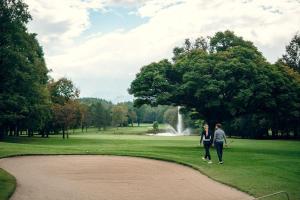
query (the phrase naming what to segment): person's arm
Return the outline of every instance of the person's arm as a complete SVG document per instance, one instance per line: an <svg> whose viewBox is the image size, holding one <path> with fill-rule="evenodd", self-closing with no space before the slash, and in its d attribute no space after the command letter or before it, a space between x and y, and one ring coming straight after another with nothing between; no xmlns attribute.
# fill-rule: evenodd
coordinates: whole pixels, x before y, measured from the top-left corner
<svg viewBox="0 0 300 200"><path fill-rule="evenodd" d="M227 144L226 135L224 131L224 135L223 135L226 146Z"/></svg>
<svg viewBox="0 0 300 200"><path fill-rule="evenodd" d="M216 130L214 133L213 140L213 144L214 144L216 137Z"/></svg>
<svg viewBox="0 0 300 200"><path fill-rule="evenodd" d="M200 146L202 143L204 132L202 132L200 142Z"/></svg>

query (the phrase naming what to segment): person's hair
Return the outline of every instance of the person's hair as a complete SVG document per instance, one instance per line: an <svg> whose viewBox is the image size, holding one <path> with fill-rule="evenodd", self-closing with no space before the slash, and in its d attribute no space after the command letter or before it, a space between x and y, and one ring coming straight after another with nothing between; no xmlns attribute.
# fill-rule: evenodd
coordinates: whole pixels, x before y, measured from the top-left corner
<svg viewBox="0 0 300 200"><path fill-rule="evenodd" d="M203 126L203 127L207 127L205 126L209 127L209 126L206 122Z"/></svg>
<svg viewBox="0 0 300 200"><path fill-rule="evenodd" d="M222 125L219 123L217 123L216 126L218 128L222 128Z"/></svg>

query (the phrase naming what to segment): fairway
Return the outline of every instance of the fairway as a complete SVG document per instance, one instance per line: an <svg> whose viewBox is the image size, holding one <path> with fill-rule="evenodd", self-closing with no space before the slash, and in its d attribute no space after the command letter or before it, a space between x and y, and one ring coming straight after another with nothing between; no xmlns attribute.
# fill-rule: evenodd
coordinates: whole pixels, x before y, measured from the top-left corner
<svg viewBox="0 0 300 200"><path fill-rule="evenodd" d="M131 129L133 134L139 134L147 129L147 127L136 127L129 128L96 132L90 132L82 134L78 132L70 136L70 140L62 140L60 136L52 136L48 139L36 137L32 138L23 137L13 138L9 138L4 142L0 142L0 157L5 157L19 155L65 154L88 154L122 155L143 157L159 159L171 161L187 165L199 170L204 174L220 182L230 185L257 197L267 194L283 190L288 192L292 199L300 199L300 193L299 189L300 185L300 141L286 141L229 139L230 145L225 151L224 160L226 164L222 165L216 164L217 157L213 148L212 155L213 164L209 165L201 160L203 148L199 146L199 136L167 137L162 137L139 135L129 135ZM127 135L121 135L122 129Z"/></svg>

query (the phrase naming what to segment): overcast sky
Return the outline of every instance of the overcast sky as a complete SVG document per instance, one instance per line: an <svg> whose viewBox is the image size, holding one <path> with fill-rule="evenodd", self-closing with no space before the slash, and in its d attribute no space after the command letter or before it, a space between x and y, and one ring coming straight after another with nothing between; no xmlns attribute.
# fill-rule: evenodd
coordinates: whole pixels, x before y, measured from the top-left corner
<svg viewBox="0 0 300 200"><path fill-rule="evenodd" d="M50 0L25 0L33 17L29 25L29 30L38 34L38 38L44 49L47 65L52 71L51 76L55 78L66 77L72 79L81 92L81 97L94 97L103 98L115 102L133 99L127 92L131 81L142 66L161 59L171 57L173 47L182 44L185 38L195 38L201 36L212 36L216 31L232 30L238 35L254 42L270 62L274 62L282 55L285 47L295 33L300 30L300 0L175 0Z"/></svg>

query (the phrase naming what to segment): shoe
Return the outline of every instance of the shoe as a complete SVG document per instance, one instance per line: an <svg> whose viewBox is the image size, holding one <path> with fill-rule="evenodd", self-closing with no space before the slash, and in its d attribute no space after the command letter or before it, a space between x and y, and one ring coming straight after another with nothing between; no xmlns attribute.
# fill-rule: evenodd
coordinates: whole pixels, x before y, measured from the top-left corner
<svg viewBox="0 0 300 200"><path fill-rule="evenodd" d="M221 161L220 160L219 164L223 164L225 162Z"/></svg>
<svg viewBox="0 0 300 200"><path fill-rule="evenodd" d="M203 159L201 160L206 161L206 158L204 157L201 158Z"/></svg>
<svg viewBox="0 0 300 200"><path fill-rule="evenodd" d="M212 164L212 161L210 160L209 159L208 164Z"/></svg>

